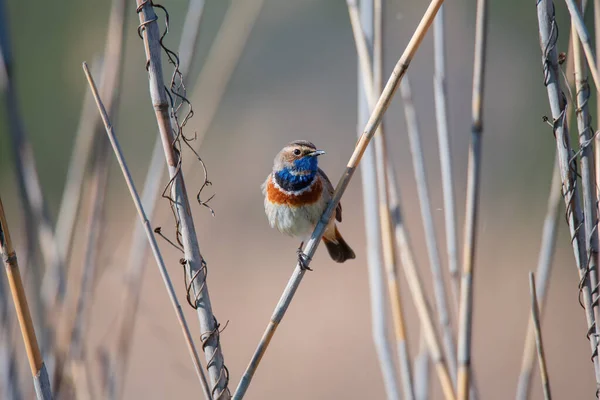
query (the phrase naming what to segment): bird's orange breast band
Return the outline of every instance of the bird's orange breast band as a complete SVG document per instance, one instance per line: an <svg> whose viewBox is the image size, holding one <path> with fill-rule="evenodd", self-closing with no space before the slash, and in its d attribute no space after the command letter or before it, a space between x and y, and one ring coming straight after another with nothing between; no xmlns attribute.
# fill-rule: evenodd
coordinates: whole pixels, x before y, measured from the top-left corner
<svg viewBox="0 0 600 400"><path fill-rule="evenodd" d="M315 177L316 181L310 186L310 188L297 195L292 193L288 193L276 187L272 180L272 176L270 176L267 183L267 200L272 203L278 205L286 205L296 207L313 204L319 200L323 189L322 183L319 177Z"/></svg>

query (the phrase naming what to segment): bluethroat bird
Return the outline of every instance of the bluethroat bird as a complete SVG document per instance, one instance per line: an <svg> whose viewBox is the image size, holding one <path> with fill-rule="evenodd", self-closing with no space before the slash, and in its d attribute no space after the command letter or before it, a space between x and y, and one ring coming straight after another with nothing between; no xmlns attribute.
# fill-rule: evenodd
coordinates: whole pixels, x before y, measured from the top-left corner
<svg viewBox="0 0 600 400"><path fill-rule="evenodd" d="M334 190L333 186L327 176L318 166L318 157L326 152L316 148L310 141L297 140L284 147L276 156L274 160L273 170L261 187L265 197L264 204L267 217L272 228L276 228L283 233L304 239L298 249L298 263L304 269L310 269L306 264L307 259L302 249L305 240L309 238L311 234L332 197ZM338 231L335 221L342 222L342 207L339 203L335 211L335 219L332 217L325 230L323 240L330 255L333 260L340 263L355 258L355 253L346 242Z"/></svg>

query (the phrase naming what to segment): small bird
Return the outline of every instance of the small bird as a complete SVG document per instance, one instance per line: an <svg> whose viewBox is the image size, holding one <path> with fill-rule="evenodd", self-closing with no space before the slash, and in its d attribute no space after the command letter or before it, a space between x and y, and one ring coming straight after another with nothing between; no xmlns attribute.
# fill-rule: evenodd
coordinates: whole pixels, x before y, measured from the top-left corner
<svg viewBox="0 0 600 400"><path fill-rule="evenodd" d="M276 228L283 233L304 239L298 249L298 261L301 268L310 270L307 265L307 257L302 250L304 242L311 234L332 197L334 190L333 186L327 176L318 166L318 156L326 153L322 150L318 150L313 143L303 140L292 141L275 156L273 169L261 187L263 193L265 197L264 202L265 211L269 222L272 228ZM342 207L339 203L335 211L335 219L332 217L323 236L323 240L330 255L333 260L340 263L355 258L355 253L346 242L338 231L335 221L342 222Z"/></svg>

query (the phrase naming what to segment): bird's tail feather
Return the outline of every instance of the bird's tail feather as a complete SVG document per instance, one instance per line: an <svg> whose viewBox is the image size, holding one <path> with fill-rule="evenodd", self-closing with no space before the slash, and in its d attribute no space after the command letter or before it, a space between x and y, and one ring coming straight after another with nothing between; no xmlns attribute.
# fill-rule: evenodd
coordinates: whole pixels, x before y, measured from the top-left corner
<svg viewBox="0 0 600 400"><path fill-rule="evenodd" d="M335 238L328 238L324 236L323 240L330 255L333 260L339 263L342 263L349 259L355 259L355 253L343 238L335 226Z"/></svg>

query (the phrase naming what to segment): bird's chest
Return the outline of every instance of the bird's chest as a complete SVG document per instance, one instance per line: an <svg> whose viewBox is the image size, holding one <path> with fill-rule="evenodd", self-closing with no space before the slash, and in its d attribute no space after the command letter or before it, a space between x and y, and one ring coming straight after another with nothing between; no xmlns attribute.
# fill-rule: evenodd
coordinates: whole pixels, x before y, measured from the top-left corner
<svg viewBox="0 0 600 400"><path fill-rule="evenodd" d="M270 225L276 228L283 233L294 236L302 236L308 234L312 231L319 220L327 204L327 196L324 196L323 185L317 176L313 183L305 189L293 192L289 192L282 189L274 182L270 176L265 183L263 189L265 196L265 209Z"/></svg>

